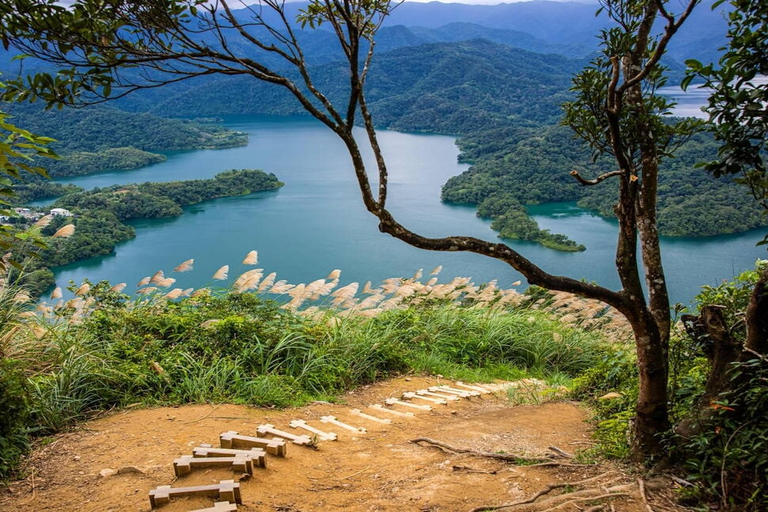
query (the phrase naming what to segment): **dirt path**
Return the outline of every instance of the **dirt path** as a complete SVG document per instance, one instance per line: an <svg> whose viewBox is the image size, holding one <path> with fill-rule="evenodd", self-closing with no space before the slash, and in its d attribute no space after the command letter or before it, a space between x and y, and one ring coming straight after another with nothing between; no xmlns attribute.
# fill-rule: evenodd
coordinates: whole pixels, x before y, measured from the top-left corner
<svg viewBox="0 0 768 512"><path fill-rule="evenodd" d="M321 430L337 432L340 440L321 442L318 450L290 445L286 458L267 456L267 469L256 469L253 476L240 481L243 503L239 510L298 512L330 510L369 511L468 511L477 506L513 502L527 498L551 484L576 481L610 471L604 479L616 478L635 487L635 480L610 467L517 467L504 462L446 453L437 449L408 442L415 437L429 437L457 446L492 452L543 454L553 445L572 453L589 443L587 414L578 404L564 403L511 407L503 394L477 397L434 407L432 411L416 411L413 418L399 419L387 426L353 417L349 411L439 383L437 379L413 377L377 384L345 395L343 404L316 403L302 408L281 411L230 405L208 405L123 411L86 424L76 432L62 435L34 452L28 464L28 479L14 483L0 494L0 510L29 511L149 511L148 491L159 485L187 486L208 484L241 476L224 469L199 470L176 480L171 462L202 442L217 446L219 433L232 430L251 436L259 424L270 423L286 431L290 420L302 418ZM637 490L611 500L615 511L648 511ZM162 509L168 512L187 511L213 506L209 498L175 500ZM359 435L318 422L322 415L333 415L343 422L366 427L369 432ZM596 504L585 501L565 510L585 510ZM104 469L120 470L119 474L100 476ZM380 418L386 415L366 410Z"/></svg>

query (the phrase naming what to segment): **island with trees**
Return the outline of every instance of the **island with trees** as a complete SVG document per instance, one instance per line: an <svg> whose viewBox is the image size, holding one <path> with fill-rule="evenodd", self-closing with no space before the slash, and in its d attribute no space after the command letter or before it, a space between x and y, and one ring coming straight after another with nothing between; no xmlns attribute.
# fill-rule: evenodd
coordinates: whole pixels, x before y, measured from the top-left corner
<svg viewBox="0 0 768 512"><path fill-rule="evenodd" d="M49 267L55 267L94 257L112 253L118 243L131 239L135 236L135 231L127 222L133 220L177 217L183 214L183 207L224 197L238 196L277 189L283 185L274 174L245 169L224 171L211 179L121 185L71 193L63 196L44 211L63 209L72 215L52 215L49 223L40 230L46 241L46 247L39 252L39 257L30 259L26 265L21 281L34 296L38 296L54 285L54 276ZM73 224L75 228L72 236L57 238L50 237L66 224Z"/></svg>

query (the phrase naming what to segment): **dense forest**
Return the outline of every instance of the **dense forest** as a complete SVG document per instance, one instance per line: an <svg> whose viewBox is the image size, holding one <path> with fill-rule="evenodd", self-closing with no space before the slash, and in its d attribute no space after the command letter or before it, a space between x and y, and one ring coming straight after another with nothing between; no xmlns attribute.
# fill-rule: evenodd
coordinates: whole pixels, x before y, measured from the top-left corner
<svg viewBox="0 0 768 512"><path fill-rule="evenodd" d="M38 103L4 103L1 108L10 115L13 122L34 133L44 134L57 140L51 146L61 157L57 160L46 161L45 166L50 176L55 177L80 175L109 170L129 170L164 161L165 156L156 152L165 151L203 149L219 149L247 145L247 135L221 127L215 123L163 118L152 114L126 112L112 107L94 106L82 109L43 110Z"/></svg>
<svg viewBox="0 0 768 512"><path fill-rule="evenodd" d="M535 53L484 40L473 40L401 48L379 55L372 66L367 99L379 126L389 129L457 134L463 161L474 164L469 171L446 182L441 198L447 202L479 205L478 214L494 219L493 226L503 238L532 240L561 250L580 250L579 243L554 234L542 232L525 211L525 205L554 201L579 201L579 205L610 217L614 200L611 187L582 187L568 174L574 168L587 177L609 169L606 162L593 162L589 150L581 146L570 130L558 124L562 114L560 105L568 99L572 73L584 67L584 60ZM670 236L706 236L737 232L768 224L767 220L745 191L729 178L717 179L697 168L696 164L712 157L717 149L710 136L702 132L681 146L673 158L667 159L661 178L659 217L661 233ZM276 86L242 78L207 79L188 91L199 101L190 102L183 96L151 91L143 96L154 98L152 111L162 115L275 114L302 115L300 104ZM314 69L315 84L335 99L345 90L340 64L329 63Z"/></svg>
<svg viewBox="0 0 768 512"><path fill-rule="evenodd" d="M41 252L39 258L31 260L22 279L32 294L38 296L54 284L53 274L48 268L69 264L80 260L112 253L116 245L135 236L134 228L124 223L131 220L176 217L183 213L182 207L223 197L242 195L280 188L283 184L274 175L257 170L230 170L218 174L211 179L129 185L121 185L100 189L70 193L57 200L51 207L68 209L74 217L56 216L41 232L47 238L47 248ZM67 224L74 224L75 230L72 236L64 238L49 238L60 228Z"/></svg>

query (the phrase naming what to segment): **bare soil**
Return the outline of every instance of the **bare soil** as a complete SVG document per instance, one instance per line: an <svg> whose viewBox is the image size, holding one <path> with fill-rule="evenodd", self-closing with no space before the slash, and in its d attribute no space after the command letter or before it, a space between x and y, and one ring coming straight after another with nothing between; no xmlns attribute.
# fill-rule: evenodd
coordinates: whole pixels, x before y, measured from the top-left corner
<svg viewBox="0 0 768 512"><path fill-rule="evenodd" d="M637 478L614 466L568 466L574 462L559 458L566 466L540 467L521 466L466 454L453 454L409 441L420 436L479 451L543 455L553 446L572 453L590 445L588 413L577 403L556 402L533 406L511 406L503 392L434 406L432 411L414 411L414 418L395 419L387 426L352 416L350 412L401 394L445 382L434 378L410 377L376 384L347 393L340 404L315 403L305 407L285 410L261 409L226 404L126 410L84 424L77 431L60 435L35 450L26 465L27 478L0 491L0 510L26 511L150 511L148 491L160 485L187 486L209 484L228 479L240 480L243 503L238 510L298 512L333 510L364 511L467 511L482 505L497 505L524 500L551 485L573 482L600 475L593 483L599 494L624 494L607 499L563 504L547 499L564 491L558 488L533 503L503 510L609 510L635 512L673 510L668 483L659 480L646 483L647 505L638 487ZM338 433L338 441L322 441L317 449L290 445L285 459L267 455L267 469L256 469L251 478L225 469L204 469L176 479L171 462L203 442L218 446L218 434L231 430L253 436L258 425L270 423L283 430L300 433L289 428L292 419L304 419L318 429ZM162 507L166 512L189 511L212 506L212 498L183 498ZM369 429L362 435L319 422L323 415L332 415L341 421ZM120 471L110 476L99 475L106 469ZM363 411L382 418L385 414L370 409Z"/></svg>

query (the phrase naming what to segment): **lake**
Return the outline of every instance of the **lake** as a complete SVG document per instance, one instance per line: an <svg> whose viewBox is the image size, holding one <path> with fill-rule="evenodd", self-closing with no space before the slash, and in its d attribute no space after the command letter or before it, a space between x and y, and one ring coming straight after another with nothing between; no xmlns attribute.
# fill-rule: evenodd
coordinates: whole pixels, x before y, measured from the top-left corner
<svg viewBox="0 0 768 512"><path fill-rule="evenodd" d="M376 281L391 277L409 277L422 267L427 272L442 264L441 283L457 276L472 277L476 284L497 280L504 288L523 277L503 263L472 254L426 252L414 248L378 231L375 218L364 210L345 148L332 132L311 118L233 117L226 120L227 127L249 133L248 147L168 153L168 161L133 171L111 172L59 180L88 188L127 183L208 178L227 169L253 168L275 173L286 185L279 190L221 199L185 208L181 218L133 222L137 237L118 246L115 254L55 269L57 283L108 280L113 283L128 282L128 293L141 278L162 269L169 276L171 269L188 258L196 259L193 272L173 275L181 288L212 285L211 276L222 265L229 264L233 278L248 268L239 263L253 248L259 252L259 266L294 284L323 278L334 269L342 269L341 283ZM457 162L458 151L453 137L380 131L380 140L391 172L389 208L403 224L427 236L468 235L496 241L489 222L476 217L474 208L440 203L440 187L449 178L469 168ZM509 242L546 271L594 281L616 289L619 283L613 263L616 234L616 224L585 211L568 202L533 207L530 211L543 228L565 234L588 247L584 253L566 253L550 250L529 242ZM672 301L688 303L703 284L716 284L754 266L755 259L766 256L766 250L754 246L764 233L757 229L743 234L696 239L663 239L663 250Z"/></svg>

